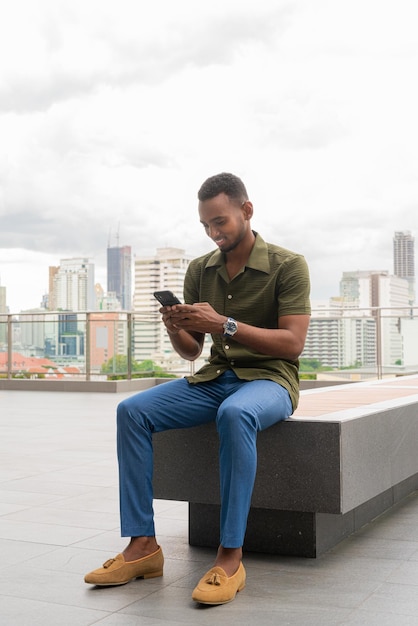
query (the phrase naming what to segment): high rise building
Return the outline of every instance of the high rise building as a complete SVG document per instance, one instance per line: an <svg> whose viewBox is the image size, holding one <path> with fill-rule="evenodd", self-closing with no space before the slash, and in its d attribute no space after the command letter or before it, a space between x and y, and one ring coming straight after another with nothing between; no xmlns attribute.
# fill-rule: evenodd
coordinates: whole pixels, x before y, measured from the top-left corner
<svg viewBox="0 0 418 626"><path fill-rule="evenodd" d="M131 310L132 306L132 287L131 289L132 279L131 264L132 254L130 246L114 247L107 246L107 292L115 294L123 310Z"/></svg>
<svg viewBox="0 0 418 626"><path fill-rule="evenodd" d="M0 313L7 313L6 294L6 287L0 285Z"/></svg>
<svg viewBox="0 0 418 626"><path fill-rule="evenodd" d="M408 283L405 279L398 276L389 275L388 270L357 270L359 271L343 272L342 278L340 282L340 296L344 302L353 301L358 308L383 307L407 307L409 303L408 300Z"/></svg>
<svg viewBox="0 0 418 626"><path fill-rule="evenodd" d="M375 319L371 317L366 317L357 311L356 317L351 310L341 308L340 311L336 310L320 314L315 314L311 319L308 333L302 357L317 360L325 367L340 368L350 366L359 366L370 367L376 364L376 326Z"/></svg>
<svg viewBox="0 0 418 626"><path fill-rule="evenodd" d="M322 364L337 367L360 365L368 367L380 361L387 366L404 362L404 344L399 320L403 310L407 310L409 305L408 281L397 276L390 275L387 270L344 272L340 283L340 297L330 299L329 312L320 311L312 316L303 354L303 358L314 358L320 360Z"/></svg>
<svg viewBox="0 0 418 626"><path fill-rule="evenodd" d="M59 266L49 266L48 295L48 304L47 306L48 310L55 311L57 307L55 299L54 280L59 270Z"/></svg>
<svg viewBox="0 0 418 626"><path fill-rule="evenodd" d="M161 306L153 296L153 292L159 290L171 290L182 300L184 279L190 259L181 248L158 248L154 257L139 257L135 259L135 275L134 310L137 318L134 335L134 358L139 361L150 359L167 368L175 369L180 364L181 360L173 350L171 344L164 327L160 320L159 310Z"/></svg>
<svg viewBox="0 0 418 626"><path fill-rule="evenodd" d="M381 354L376 357L386 364L392 365L403 360L403 344L399 320L400 310L409 308L409 285L407 279L394 275L390 275L388 271L357 272L344 273L340 284L342 291L345 280L348 274L352 278L357 275L360 287L359 308L370 308L370 314L377 319L377 308L380 307L379 331L380 337L379 347Z"/></svg>
<svg viewBox="0 0 418 626"><path fill-rule="evenodd" d="M6 343L7 337L7 319L6 315L5 315L8 311L6 303L6 287L0 285L0 349L3 349Z"/></svg>
<svg viewBox="0 0 418 626"><path fill-rule="evenodd" d="M394 275L408 280L409 290L409 302L412 306L415 300L415 271L414 248L414 237L412 236L410 231L396 231L394 235L393 243Z"/></svg>
<svg viewBox="0 0 418 626"><path fill-rule="evenodd" d="M94 264L87 258L72 258L68 259L61 259L59 268L51 268L49 273L52 290L49 296L50 308L52 304L54 310L73 311L90 311L95 309L95 295Z"/></svg>

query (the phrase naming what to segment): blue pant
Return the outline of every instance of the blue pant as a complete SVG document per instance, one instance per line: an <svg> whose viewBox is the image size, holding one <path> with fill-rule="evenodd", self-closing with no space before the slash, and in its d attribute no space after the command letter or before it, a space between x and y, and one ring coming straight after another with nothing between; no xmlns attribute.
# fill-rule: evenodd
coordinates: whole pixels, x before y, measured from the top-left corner
<svg viewBox="0 0 418 626"><path fill-rule="evenodd" d="M221 500L221 529L220 544L227 548L237 548L243 545L257 465L256 437L258 432L288 417L292 412L290 397L286 389L274 382L266 380L240 381L232 371L227 371L214 381L190 385L186 379L176 379L139 393L118 404L117 415L118 432L117 437L119 469L121 530L122 536L155 536L152 492L153 460L152 433L177 428L185 428L215 421L220 441L219 455Z"/></svg>

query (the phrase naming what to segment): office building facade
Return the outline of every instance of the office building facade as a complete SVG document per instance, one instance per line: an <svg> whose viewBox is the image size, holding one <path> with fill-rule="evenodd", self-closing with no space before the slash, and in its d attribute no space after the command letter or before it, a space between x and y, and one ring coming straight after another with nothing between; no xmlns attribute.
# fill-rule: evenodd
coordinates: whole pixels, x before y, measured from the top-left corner
<svg viewBox="0 0 418 626"><path fill-rule="evenodd" d="M172 290L181 300L183 296L183 288L185 276L190 260L183 249L173 248L158 248L154 257L139 257L135 258L134 295L135 329L133 340L133 350L134 358L139 362L150 359L166 369L173 370L183 367L181 358L174 352L159 313L160 305L153 295L154 291L161 290Z"/></svg>
<svg viewBox="0 0 418 626"><path fill-rule="evenodd" d="M132 309L132 252L130 246L114 247L107 247L107 292L115 295L120 304L122 309L129 311Z"/></svg>
<svg viewBox="0 0 418 626"><path fill-rule="evenodd" d="M409 302L412 306L415 301L415 269L414 246L414 238L410 231L398 231L394 233L393 244L394 275L407 280L409 288Z"/></svg>
<svg viewBox="0 0 418 626"><path fill-rule="evenodd" d="M53 268L49 268L50 284L49 305L50 310L77 311L88 311L95 310L96 306L94 273L95 269L93 264L89 258L71 258L69 259L61 259L59 267Z"/></svg>
<svg viewBox="0 0 418 626"><path fill-rule="evenodd" d="M404 363L404 343L400 318L408 312L409 297L408 292L408 282L403 278L391 275L386 271L355 271L343 273L340 283L340 296L330 300L328 311L322 310L313 313L302 357L318 359L322 365L336 368L347 367L368 367L381 363L389 366Z"/></svg>
<svg viewBox="0 0 418 626"><path fill-rule="evenodd" d="M6 301L6 287L0 285L0 350L4 350L7 340L7 317L6 315L8 311Z"/></svg>

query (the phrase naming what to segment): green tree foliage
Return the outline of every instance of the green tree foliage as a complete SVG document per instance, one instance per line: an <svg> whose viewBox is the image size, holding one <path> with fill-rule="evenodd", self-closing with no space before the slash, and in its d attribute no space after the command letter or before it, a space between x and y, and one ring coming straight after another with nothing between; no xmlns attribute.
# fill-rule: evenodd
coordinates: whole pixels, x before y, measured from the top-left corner
<svg viewBox="0 0 418 626"><path fill-rule="evenodd" d="M322 369L321 363L318 359L310 358L300 358L299 363L299 368L301 372L306 372L317 371Z"/></svg>
<svg viewBox="0 0 418 626"><path fill-rule="evenodd" d="M149 359L139 362L133 359L131 367L133 377L157 377L162 378L173 377L175 376L169 373ZM125 378L128 370L128 360L126 355L116 355L101 365L101 374L108 374L109 377Z"/></svg>

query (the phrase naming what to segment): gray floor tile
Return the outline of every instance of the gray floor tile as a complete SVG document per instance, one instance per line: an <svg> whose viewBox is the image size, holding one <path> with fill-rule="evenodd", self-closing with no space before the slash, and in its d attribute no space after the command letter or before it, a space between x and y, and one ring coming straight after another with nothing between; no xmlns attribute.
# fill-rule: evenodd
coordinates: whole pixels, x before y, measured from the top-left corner
<svg viewBox="0 0 418 626"><path fill-rule="evenodd" d="M1 612L1 623L5 626L48 626L52 625L67 626L88 626L98 622L108 614L104 611L87 609L72 606L64 606L53 603L17 598L0 596Z"/></svg>
<svg viewBox="0 0 418 626"><path fill-rule="evenodd" d="M137 615L130 615L119 613L108 616L100 621L96 626L167 626L167 621L149 617L142 616L139 622ZM183 622L176 622L172 620L168 623L172 626L182 626Z"/></svg>
<svg viewBox="0 0 418 626"><path fill-rule="evenodd" d="M0 482L0 503L8 503L22 505L23 507L38 506L46 504L59 502L63 497L62 493L58 494L45 494L37 492L27 492L20 490L19 491L2 489L2 485Z"/></svg>
<svg viewBox="0 0 418 626"><path fill-rule="evenodd" d="M346 619L339 623L342 625L347 626L417 626L418 622L416 616L396 614L395 618L393 614L375 613L363 610L356 610Z"/></svg>
<svg viewBox="0 0 418 626"><path fill-rule="evenodd" d="M408 615L415 616L418 624L418 600L417 585L389 583L383 583L361 606L362 609L369 611L374 611L378 613L386 613L394 615Z"/></svg>
<svg viewBox="0 0 418 626"><path fill-rule="evenodd" d="M9 567L8 571L0 570L0 595L18 598L24 598L43 602L110 612L119 610L128 606L139 599L155 593L156 584L141 580L135 581L121 587L98 588L85 584L80 575L65 571L58 574L51 570L42 570L37 567L26 564L13 567Z"/></svg>
<svg viewBox="0 0 418 626"><path fill-rule="evenodd" d="M71 526L85 528L92 528L104 530L112 530L119 527L119 516L115 513L111 515L99 515L95 512L81 510L61 509L50 505L48 506L26 508L22 510L5 515L3 515L3 519L12 521L63 526Z"/></svg>
<svg viewBox="0 0 418 626"><path fill-rule="evenodd" d="M50 480L48 475L43 474L40 476L32 476L16 480L8 481L1 483L2 490L8 490L16 492L20 491L54 495L62 497L64 493L67 496L73 496L88 493L91 489L91 485L75 484L63 484L55 480Z"/></svg>
<svg viewBox="0 0 418 626"><path fill-rule="evenodd" d="M19 512L19 511L23 511L25 510L25 506L18 505L18 504L5 503L0 502L0 517Z"/></svg>
<svg viewBox="0 0 418 626"><path fill-rule="evenodd" d="M55 550L56 548L48 544L36 543L32 543L28 541L21 541L0 539L0 552L1 556L0 563L0 569L28 561L33 558L38 558Z"/></svg>
<svg viewBox="0 0 418 626"><path fill-rule="evenodd" d="M97 515L101 513L108 515L114 515L118 513L118 489L116 485L109 487L95 487L80 495L71 496L54 501L54 507L62 509L71 510L91 511Z"/></svg>
<svg viewBox="0 0 418 626"><path fill-rule="evenodd" d="M354 535L344 542L342 546L338 546L331 551L330 554L343 555L354 555L363 556L371 558L397 560L402 561L410 558L418 551L418 542L399 539L395 538L391 539L384 539L374 536L372 532L366 536L362 535Z"/></svg>
<svg viewBox="0 0 418 626"><path fill-rule="evenodd" d="M166 557L164 576L156 579L134 581L121 587L97 588L83 583L84 574L124 549L127 542L119 533L117 475L114 414L117 403L128 394L1 392L1 401L8 417L7 423L1 423L0 456L2 463L0 490L0 621L7 626L91 625L116 626L213 625L222 621L231 625L284 626L375 626L418 626L418 492L317 559L310 559L246 553L247 586L232 603L219 607L202 607L191 600L192 589L205 571L211 567L215 553L213 549L190 547L188 543L188 504L164 500L155 501L157 536Z"/></svg>
<svg viewBox="0 0 418 626"><path fill-rule="evenodd" d="M400 565L391 574L387 579L387 582L403 584L410 585L414 585L417 587L416 592L418 596L418 561L407 561L409 562L404 562Z"/></svg>
<svg viewBox="0 0 418 626"><path fill-rule="evenodd" d="M3 517L0 521L0 538L5 539L21 540L22 538L30 542L36 542L45 544L49 543L53 545L66 545L81 541L96 535L99 529L88 529L70 526L65 526L54 524L43 524L31 522L17 521L8 520Z"/></svg>
<svg viewBox="0 0 418 626"><path fill-rule="evenodd" d="M217 624L221 622L229 625L252 626L256 623L265 626L281 624L323 626L334 624L348 615L348 611L341 609L335 609L330 613L312 608L285 609L279 600L273 598L263 599L255 606L253 597L244 590L238 594L234 602L220 606L205 606L194 603L191 599L191 589L167 587L157 592L154 596L150 596L121 610L121 613L138 615L141 619L153 617L170 624L172 619L174 623L179 623L204 626Z"/></svg>

